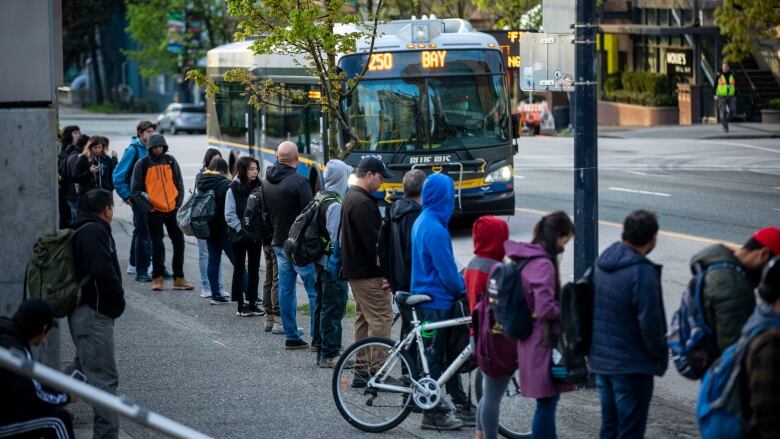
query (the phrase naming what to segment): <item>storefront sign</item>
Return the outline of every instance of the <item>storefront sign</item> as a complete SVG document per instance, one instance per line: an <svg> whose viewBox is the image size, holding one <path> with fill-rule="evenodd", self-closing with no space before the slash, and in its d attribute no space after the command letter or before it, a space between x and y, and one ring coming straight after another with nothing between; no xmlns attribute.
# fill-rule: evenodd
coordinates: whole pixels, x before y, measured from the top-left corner
<svg viewBox="0 0 780 439"><path fill-rule="evenodd" d="M691 50L678 50L666 49L666 56L667 76L692 76L693 72L693 55Z"/></svg>

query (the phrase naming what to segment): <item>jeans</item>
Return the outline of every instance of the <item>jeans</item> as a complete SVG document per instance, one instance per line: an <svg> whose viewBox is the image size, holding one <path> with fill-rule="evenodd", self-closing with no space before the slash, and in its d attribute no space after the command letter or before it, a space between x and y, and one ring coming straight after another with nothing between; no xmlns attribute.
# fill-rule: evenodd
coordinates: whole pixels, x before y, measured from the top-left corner
<svg viewBox="0 0 780 439"><path fill-rule="evenodd" d="M201 290L211 292L211 285L208 276L208 247L205 239L197 239L199 255L199 268L201 279ZM218 276L219 292L224 291L221 265L218 272Z"/></svg>
<svg viewBox="0 0 780 439"><path fill-rule="evenodd" d="M221 296L219 285L219 274L220 270L222 253L223 251L235 268L233 249L230 240L226 236L219 238L209 238L206 240L208 249L208 266L207 271L212 293L212 299L218 300Z"/></svg>
<svg viewBox="0 0 780 439"><path fill-rule="evenodd" d="M310 323L312 329L309 334L313 335L313 326L314 314L313 310L316 308L315 277L314 264L309 264L305 266L301 267L294 265L287 257L282 247L278 246L273 246L277 261L279 282L279 305L282 322L287 340L297 340L301 339L302 335L297 326L296 315L297 307L296 284L296 276L299 275L303 281L309 301L311 319Z"/></svg>
<svg viewBox="0 0 780 439"><path fill-rule="evenodd" d="M314 323L316 330L311 345L319 345L318 358L330 358L338 356L342 340L342 320L345 315L348 296L347 280L339 278L334 278L323 266L316 264L317 273L316 288L317 293Z"/></svg>
<svg viewBox="0 0 780 439"><path fill-rule="evenodd" d="M644 374L622 374L618 375L597 375L600 396L602 419L600 438L640 438L644 437L648 413L653 390L653 376Z"/></svg>
<svg viewBox="0 0 780 439"><path fill-rule="evenodd" d="M556 421L555 423L557 404L559 400L559 395L551 397L536 399L536 408L532 422L532 438L539 439L553 439L557 438L556 431Z"/></svg>
<svg viewBox="0 0 780 439"><path fill-rule="evenodd" d="M74 366L82 371L85 375L89 384L116 396L118 377L114 352L114 320L96 311L85 303L76 308L69 316L68 322L73 342L76 348L76 357L74 361ZM119 430L119 416L110 410L93 406L94 421L93 426L94 438L117 438Z"/></svg>
<svg viewBox="0 0 780 439"><path fill-rule="evenodd" d="M501 377L492 377L486 374L482 375L483 382L482 397L479 402L476 418L476 430L483 432L484 439L496 439L498 436L498 429L500 408L500 404L512 377L512 374Z"/></svg>
<svg viewBox="0 0 780 439"><path fill-rule="evenodd" d="M733 117L736 112L736 96L719 96L717 101L720 121L723 127L727 129L729 121Z"/></svg>
<svg viewBox="0 0 780 439"><path fill-rule="evenodd" d="M271 244L263 244L263 250L265 261L265 278L263 286L263 305L266 312L266 319L268 322L277 321L279 314L278 276L278 270L275 253Z"/></svg>
<svg viewBox="0 0 780 439"><path fill-rule="evenodd" d="M244 304L244 299L241 289L238 288L239 285L245 285L243 291L246 295L246 300L250 305L254 305L257 301L258 297L259 283L259 270L261 254L261 244L257 242L247 241L246 242L232 243L234 259L234 270L232 278L232 300L238 302L240 306ZM245 262L249 263L245 269Z"/></svg>
<svg viewBox="0 0 780 439"><path fill-rule="evenodd" d="M428 363L431 378L438 379L445 370L447 354L446 352L448 328L435 329L435 335L431 338L423 338L423 342L425 349L425 356ZM446 382L446 387L447 393L451 396L453 403L464 405L468 404L468 399L463 389L460 374L456 373ZM452 314L450 310L441 310L435 309L417 308L418 319L423 322L435 322L450 319Z"/></svg>
<svg viewBox="0 0 780 439"><path fill-rule="evenodd" d="M71 217L71 223L75 223L76 222L78 207L78 199L70 200L70 198L67 202L67 203L70 209Z"/></svg>
<svg viewBox="0 0 780 439"><path fill-rule="evenodd" d="M130 256L129 264L136 267L136 271L137 275L148 274L150 264L151 246L151 241L147 218L147 214L135 207L132 207L133 213L133 222L134 228L132 236Z"/></svg>
<svg viewBox="0 0 780 439"><path fill-rule="evenodd" d="M167 214L160 214L152 213L148 215L147 220L152 243L152 263L153 267L152 274L152 278L163 277L165 268L164 265L165 258L164 235L163 226L164 226L172 243L173 251L172 268L174 278L184 278L183 266L184 260L184 236L178 226L176 219L176 209L172 212Z"/></svg>

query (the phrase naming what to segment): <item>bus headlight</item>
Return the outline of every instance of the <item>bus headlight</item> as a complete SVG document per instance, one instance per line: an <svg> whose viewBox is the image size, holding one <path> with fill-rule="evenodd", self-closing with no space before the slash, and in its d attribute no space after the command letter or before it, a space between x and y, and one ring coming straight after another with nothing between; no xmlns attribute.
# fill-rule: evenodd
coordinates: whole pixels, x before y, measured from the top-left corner
<svg viewBox="0 0 780 439"><path fill-rule="evenodd" d="M491 184L497 182L511 181L513 173L513 168L511 165L507 165L496 170L490 173L485 176L484 180L486 184Z"/></svg>
<svg viewBox="0 0 780 439"><path fill-rule="evenodd" d="M351 186L355 185L357 182L357 177L355 173L352 173L348 178L348 185Z"/></svg>

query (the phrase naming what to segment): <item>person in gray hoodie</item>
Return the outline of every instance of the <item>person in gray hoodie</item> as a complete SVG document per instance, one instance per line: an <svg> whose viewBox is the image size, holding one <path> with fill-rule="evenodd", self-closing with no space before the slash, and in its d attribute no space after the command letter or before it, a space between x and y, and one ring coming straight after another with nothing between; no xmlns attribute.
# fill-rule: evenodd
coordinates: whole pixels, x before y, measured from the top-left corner
<svg viewBox="0 0 780 439"><path fill-rule="evenodd" d="M315 285L316 295L316 304L314 318L315 327L312 346L317 346L317 365L323 368L334 368L337 362L342 339L342 330L341 321L345 314L348 294L347 281L326 268L330 258L338 257L339 249L334 247L339 245L342 201L348 187L348 178L353 168L340 160L330 160L324 170L324 190L317 195L325 200L320 207L320 235L323 242L327 242L325 255L315 263L317 277Z"/></svg>

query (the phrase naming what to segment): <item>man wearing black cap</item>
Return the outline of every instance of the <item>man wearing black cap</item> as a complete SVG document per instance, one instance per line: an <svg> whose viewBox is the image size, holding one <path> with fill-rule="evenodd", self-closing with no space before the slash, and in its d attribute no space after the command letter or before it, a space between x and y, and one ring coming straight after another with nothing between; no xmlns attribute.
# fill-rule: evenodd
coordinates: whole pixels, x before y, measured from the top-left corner
<svg viewBox="0 0 780 439"><path fill-rule="evenodd" d="M380 189L384 179L393 177L382 161L375 157L364 157L359 164L356 173L357 179L356 184L351 186L342 206L341 239L342 273L348 280L357 305L357 318L355 324L355 342L370 337L389 338L393 315L387 280L382 277L378 261L377 250L378 234L381 223L381 217L378 208L378 199L371 194Z"/></svg>
<svg viewBox="0 0 780 439"><path fill-rule="evenodd" d="M71 414L63 407L71 401L67 394L48 389L36 380L24 377L0 367L0 433L0 437L74 438ZM38 299L31 299L22 303L12 318L0 317L0 346L10 350L17 350L23 353L28 359L32 359L31 347L41 345L46 339L51 328L57 326L50 307L45 301Z"/></svg>

